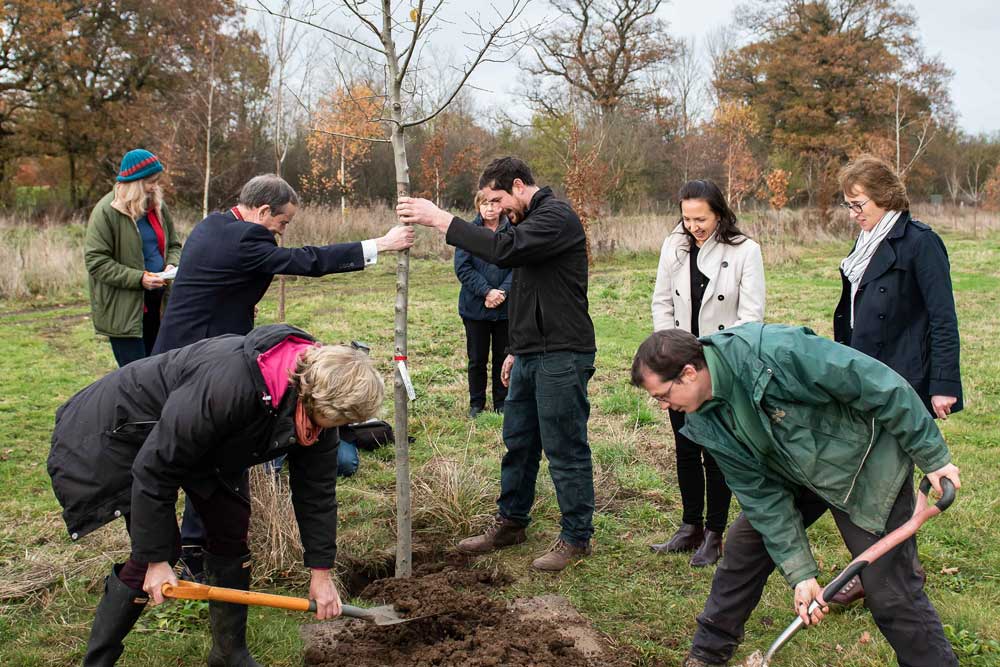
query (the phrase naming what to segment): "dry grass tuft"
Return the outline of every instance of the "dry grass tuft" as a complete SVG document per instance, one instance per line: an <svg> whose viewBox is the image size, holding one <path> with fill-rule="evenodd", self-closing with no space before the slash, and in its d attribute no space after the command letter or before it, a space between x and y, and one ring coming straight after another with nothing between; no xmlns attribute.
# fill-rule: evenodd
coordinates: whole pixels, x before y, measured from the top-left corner
<svg viewBox="0 0 1000 667"><path fill-rule="evenodd" d="M107 569L108 559L105 553L75 561L71 555L54 553L48 549L29 553L0 570L0 603L27 602L38 598L63 581Z"/></svg>
<svg viewBox="0 0 1000 667"><path fill-rule="evenodd" d="M255 586L262 582L271 582L277 579L305 579L305 571L302 566L303 560L303 550L297 522L295 518L288 481L284 476L276 475L260 466L250 468L251 502L251 521L249 535L250 548L254 565L253 573Z"/></svg>
<svg viewBox="0 0 1000 667"><path fill-rule="evenodd" d="M496 481L470 462L461 463L447 458L435 457L424 464L414 476L413 521L415 529L421 532L452 536L469 534L481 527L493 513L496 490Z"/></svg>

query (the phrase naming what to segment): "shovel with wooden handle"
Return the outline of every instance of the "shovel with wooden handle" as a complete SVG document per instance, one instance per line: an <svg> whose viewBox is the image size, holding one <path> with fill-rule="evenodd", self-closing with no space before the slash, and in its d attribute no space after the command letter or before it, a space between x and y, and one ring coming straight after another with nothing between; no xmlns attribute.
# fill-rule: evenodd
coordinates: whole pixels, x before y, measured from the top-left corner
<svg viewBox="0 0 1000 667"><path fill-rule="evenodd" d="M165 582L160 589L164 597L194 600L211 600L245 605L262 606L299 611L315 612L317 608L315 600L211 586L181 580L176 586ZM434 614L404 618L399 616L393 607L389 605L367 608L348 605L342 605L342 616L370 621L380 626L395 625L433 616Z"/></svg>
<svg viewBox="0 0 1000 667"><path fill-rule="evenodd" d="M830 599L867 566L915 534L922 524L946 510L955 499L955 488L950 479L941 478L942 495L936 504L928 507L927 498L932 485L928 478L924 477L920 484L916 507L913 516L905 523L872 545L851 562L832 582L823 589L819 600L813 600L808 609L809 616L818 608L826 605L825 600ZM764 657L762 667L769 667L770 661L779 649L791 639L804 625L801 617L797 617L772 644Z"/></svg>

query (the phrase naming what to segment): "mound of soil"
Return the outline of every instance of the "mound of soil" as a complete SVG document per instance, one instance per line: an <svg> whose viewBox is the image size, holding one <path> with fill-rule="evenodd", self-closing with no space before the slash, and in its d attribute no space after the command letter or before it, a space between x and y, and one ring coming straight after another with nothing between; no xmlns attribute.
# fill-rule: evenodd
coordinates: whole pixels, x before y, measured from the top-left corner
<svg viewBox="0 0 1000 667"><path fill-rule="evenodd" d="M528 605L518 602L510 605L489 595L499 586L509 583L509 579L493 573L446 567L440 571L404 579L385 579L374 582L363 592L362 597L383 604L393 604L400 614L416 619L408 623L391 626L380 626L357 620L342 620L310 626L306 632L305 664L310 667L426 666L455 667L497 667L511 665L530 667L591 667L622 664L606 656L606 646L565 600L561 612L557 597Z"/></svg>

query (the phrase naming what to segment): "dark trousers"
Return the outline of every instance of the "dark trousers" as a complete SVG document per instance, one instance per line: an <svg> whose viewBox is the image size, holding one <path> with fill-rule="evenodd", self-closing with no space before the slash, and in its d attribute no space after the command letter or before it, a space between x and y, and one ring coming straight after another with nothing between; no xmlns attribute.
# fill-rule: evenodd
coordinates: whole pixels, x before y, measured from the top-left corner
<svg viewBox="0 0 1000 667"><path fill-rule="evenodd" d="M216 556L237 558L245 555L249 550L247 541L251 511L248 474L245 473L239 485L240 493L221 483L209 496L203 496L185 488L186 499L197 510L204 527L207 551ZM136 561L130 557L119 573L119 580L134 589L142 589L148 563ZM180 558L181 544L181 533L175 533L175 553L169 562L173 565ZM126 525L130 532L130 517L126 516Z"/></svg>
<svg viewBox="0 0 1000 667"><path fill-rule="evenodd" d="M508 340L508 320L473 320L463 318L467 340L469 393L470 397L470 407L485 408L487 381L487 367L492 347L492 397L494 410L503 408L508 391L501 381L501 372Z"/></svg>
<svg viewBox="0 0 1000 667"><path fill-rule="evenodd" d="M895 651L900 667L956 667L958 662L944 633L939 616L924 592L922 577L914 571L916 540L911 538L865 568L861 574L866 596L866 604L879 628ZM710 594L698 622L691 653L710 664L726 664L743 637L745 623L758 603L768 577L774 566L760 535L742 513L729 529L721 562L716 570ZM829 508L853 558L877 541L879 537L856 526L844 512L830 508L820 497L804 489L795 503L807 528ZM888 532L903 524L913 515L914 503L912 480L903 486L892 508L886 528Z"/></svg>
<svg viewBox="0 0 1000 667"><path fill-rule="evenodd" d="M547 456L561 514L561 539L580 547L588 542L593 532L594 495L592 462L587 433L590 406L587 396L588 383L594 372L594 353L563 352L516 355L511 373L510 389L505 402L503 436L506 449L501 468L501 491L498 501L499 514L521 525L528 525L535 496L535 487L542 451Z"/></svg>
<svg viewBox="0 0 1000 667"><path fill-rule="evenodd" d="M119 366L122 367L133 361L144 358L150 355L156 340L160 326L160 309L164 290L144 290L144 305L142 337L109 337L114 357Z"/></svg>
<svg viewBox="0 0 1000 667"><path fill-rule="evenodd" d="M707 529L721 534L725 531L732 494L719 468L711 454L701 446L679 433L685 422L685 414L671 409L668 412L675 440L677 474L683 509L682 521L686 524L700 525L704 524ZM706 505L707 494L707 514L705 509Z"/></svg>

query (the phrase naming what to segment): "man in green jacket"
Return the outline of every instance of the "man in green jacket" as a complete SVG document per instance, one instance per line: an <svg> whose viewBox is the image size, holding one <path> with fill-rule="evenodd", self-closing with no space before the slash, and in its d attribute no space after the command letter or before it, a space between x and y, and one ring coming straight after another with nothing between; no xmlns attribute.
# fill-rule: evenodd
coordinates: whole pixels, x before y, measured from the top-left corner
<svg viewBox="0 0 1000 667"><path fill-rule="evenodd" d="M822 593L805 530L829 509L849 550L855 556L910 518L914 510L913 465L925 472L938 493L944 476L960 487L959 472L937 427L908 383L884 364L852 349L817 336L810 329L752 323L698 339L683 330L657 331L639 346L632 367L632 384L643 388L664 407L687 413L683 433L711 452L744 511L729 529L722 562L718 567L684 667L725 666L742 638L745 623L758 603L768 577L775 565L794 589L795 610L807 625L821 621L825 608L808 615L807 606ZM913 537L864 569L861 576L874 620L895 651L901 667L952 667L958 664L936 611L924 593L922 577L914 573L915 541Z"/></svg>

